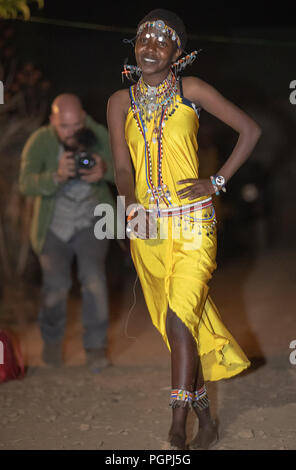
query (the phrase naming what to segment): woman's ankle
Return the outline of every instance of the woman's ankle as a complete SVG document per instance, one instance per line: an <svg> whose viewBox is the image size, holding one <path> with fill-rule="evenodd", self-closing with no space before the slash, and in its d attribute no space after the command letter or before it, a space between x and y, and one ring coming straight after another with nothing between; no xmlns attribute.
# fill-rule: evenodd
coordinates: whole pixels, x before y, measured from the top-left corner
<svg viewBox="0 0 296 470"><path fill-rule="evenodd" d="M170 429L168 436L168 440L171 446L174 447L181 449L185 449L186 437L186 433L184 428L175 426L174 428L173 425Z"/></svg>

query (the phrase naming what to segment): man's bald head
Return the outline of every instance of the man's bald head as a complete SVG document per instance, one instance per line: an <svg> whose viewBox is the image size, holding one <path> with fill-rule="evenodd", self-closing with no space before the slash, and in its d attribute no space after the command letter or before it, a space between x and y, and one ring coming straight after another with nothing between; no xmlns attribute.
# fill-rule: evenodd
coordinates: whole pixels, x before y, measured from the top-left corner
<svg viewBox="0 0 296 470"><path fill-rule="evenodd" d="M80 100L76 95L70 94L62 94L58 96L57 96L52 103L51 110L52 110L52 114L56 115L57 114L64 114L70 112L79 112L83 111L82 106Z"/></svg>
<svg viewBox="0 0 296 470"><path fill-rule="evenodd" d="M50 121L62 143L70 147L74 142L73 136L76 131L84 126L85 118L85 113L78 97L72 94L62 94L57 96L52 103Z"/></svg>

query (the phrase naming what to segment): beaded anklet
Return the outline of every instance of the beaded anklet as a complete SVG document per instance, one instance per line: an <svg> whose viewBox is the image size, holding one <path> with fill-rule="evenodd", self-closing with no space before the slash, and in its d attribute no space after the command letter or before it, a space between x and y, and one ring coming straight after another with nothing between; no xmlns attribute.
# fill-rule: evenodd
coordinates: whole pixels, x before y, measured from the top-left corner
<svg viewBox="0 0 296 470"><path fill-rule="evenodd" d="M209 407L209 401L207 392L206 387L204 384L201 388L194 392L194 394L192 406L199 409L199 410L203 410Z"/></svg>
<svg viewBox="0 0 296 470"><path fill-rule="evenodd" d="M188 406L191 406L193 398L193 393L183 389L175 389L171 391L170 407L174 408L179 407L185 407L188 403Z"/></svg>

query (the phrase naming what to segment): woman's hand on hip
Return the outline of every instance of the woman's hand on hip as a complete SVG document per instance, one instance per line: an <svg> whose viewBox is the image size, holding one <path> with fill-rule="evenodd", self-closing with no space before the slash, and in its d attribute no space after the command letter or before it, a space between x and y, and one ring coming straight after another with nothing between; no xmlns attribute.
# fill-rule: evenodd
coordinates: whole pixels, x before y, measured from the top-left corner
<svg viewBox="0 0 296 470"><path fill-rule="evenodd" d="M176 184L187 184L187 186L177 192L178 198L183 199L188 198L189 200L193 200L200 197L214 194L215 190L210 178L206 179L188 178L189 179L179 180Z"/></svg>

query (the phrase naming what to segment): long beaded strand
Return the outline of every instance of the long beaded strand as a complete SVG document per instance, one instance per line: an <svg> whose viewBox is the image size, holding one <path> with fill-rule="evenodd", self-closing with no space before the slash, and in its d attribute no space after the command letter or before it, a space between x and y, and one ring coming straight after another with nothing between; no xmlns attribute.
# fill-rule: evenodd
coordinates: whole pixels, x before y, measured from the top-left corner
<svg viewBox="0 0 296 470"><path fill-rule="evenodd" d="M145 145L145 157L146 179L150 201L156 203L159 209L159 200L162 200L166 206L171 205L171 196L166 184L163 183L162 172L163 146L162 145L163 129L165 122L175 111L178 106L177 101L176 94L178 87L177 81L173 73L170 73L168 77L157 87L148 87L144 82L142 76L139 80L137 84L130 88L133 114L139 129L144 139ZM158 139L157 178L157 187L153 184L152 161L150 147L146 137L147 125L154 117L153 133L152 142L155 143Z"/></svg>

